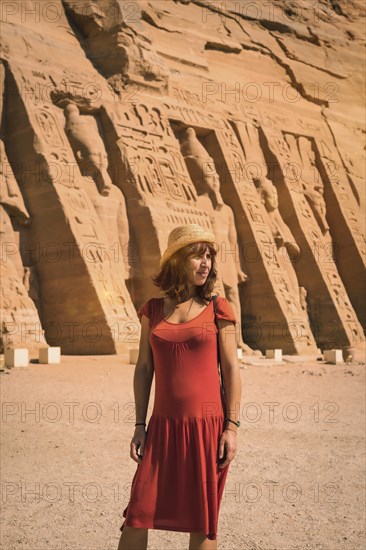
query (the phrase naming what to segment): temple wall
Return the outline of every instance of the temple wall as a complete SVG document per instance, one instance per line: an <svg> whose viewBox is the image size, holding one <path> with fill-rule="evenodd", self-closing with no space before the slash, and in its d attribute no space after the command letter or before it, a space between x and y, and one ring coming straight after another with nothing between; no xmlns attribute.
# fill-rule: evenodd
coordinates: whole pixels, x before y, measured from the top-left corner
<svg viewBox="0 0 366 550"><path fill-rule="evenodd" d="M238 344L245 351L281 348L288 354L315 354L317 349L356 348L365 341L365 205L363 133L364 75L355 69L361 64L363 4L340 1L335 12L331 2L316 3L300 2L290 11L286 3L218 2L203 0L137 0L133 2L58 0L51 4L32 1L2 4L1 87L1 260L3 284L1 347L60 345L64 354L102 354L125 353L138 345L140 327L135 310L157 291L150 278L155 275L171 229L184 223L198 223L214 232L219 246L217 291L230 301L240 322Z"/></svg>

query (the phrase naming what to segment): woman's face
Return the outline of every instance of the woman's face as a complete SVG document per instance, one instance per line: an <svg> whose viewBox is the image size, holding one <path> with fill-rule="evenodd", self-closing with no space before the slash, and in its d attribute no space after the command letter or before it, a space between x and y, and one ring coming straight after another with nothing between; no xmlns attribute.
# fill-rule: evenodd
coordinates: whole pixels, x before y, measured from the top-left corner
<svg viewBox="0 0 366 550"><path fill-rule="evenodd" d="M206 282L207 278L212 266L212 257L208 247L203 253L199 253L189 258L187 262L188 276L188 282L195 285L202 285Z"/></svg>

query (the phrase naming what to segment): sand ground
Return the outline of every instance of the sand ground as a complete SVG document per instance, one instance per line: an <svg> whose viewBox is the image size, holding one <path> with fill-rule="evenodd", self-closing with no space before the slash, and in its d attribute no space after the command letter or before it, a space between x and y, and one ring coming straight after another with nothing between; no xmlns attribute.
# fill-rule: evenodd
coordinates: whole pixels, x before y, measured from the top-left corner
<svg viewBox="0 0 366 550"><path fill-rule="evenodd" d="M218 549L279 550L332 549L357 550L365 546L365 364L329 365L317 362L274 364L263 362L262 366L251 366L241 369L242 385L241 422L237 454L230 467L220 512L218 532ZM1 448L2 523L1 548L11 550L116 550L118 543L123 510L128 502L131 481L137 465L129 458L129 447L134 427L133 365L126 365L119 356L62 356L61 365L43 365L33 362L27 368L7 369L0 374L2 407ZM187 549L188 533L149 530L149 550ZM152 409L154 390L153 384L148 419Z"/></svg>

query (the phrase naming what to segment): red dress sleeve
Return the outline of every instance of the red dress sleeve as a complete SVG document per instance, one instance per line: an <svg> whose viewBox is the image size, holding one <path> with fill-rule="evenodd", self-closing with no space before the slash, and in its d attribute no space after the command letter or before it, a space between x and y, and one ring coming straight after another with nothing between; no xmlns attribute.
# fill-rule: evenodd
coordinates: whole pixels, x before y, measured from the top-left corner
<svg viewBox="0 0 366 550"><path fill-rule="evenodd" d="M233 309L230 303L226 298L218 296L217 298L216 313L217 318L234 322L235 325L238 322L234 314Z"/></svg>
<svg viewBox="0 0 366 550"><path fill-rule="evenodd" d="M151 319L152 313L152 299L150 299L147 301L141 306L137 312L140 322L141 322L141 318L143 314L150 319Z"/></svg>

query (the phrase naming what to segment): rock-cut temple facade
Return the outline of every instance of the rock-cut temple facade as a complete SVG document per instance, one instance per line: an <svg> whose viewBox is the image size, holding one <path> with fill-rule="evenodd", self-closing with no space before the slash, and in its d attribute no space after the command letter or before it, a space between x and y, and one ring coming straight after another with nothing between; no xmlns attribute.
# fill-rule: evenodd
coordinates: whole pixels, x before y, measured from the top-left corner
<svg viewBox="0 0 366 550"><path fill-rule="evenodd" d="M63 354L124 354L138 345L140 327L136 310L158 290L152 282L170 231L178 225L195 222L213 231L217 239L217 292L229 300L239 322L238 346L248 353L279 347L287 354L315 354L319 349L356 348L364 343L365 297L364 75L362 69L364 7L362 1L264 2L197 0L102 0L98 1L60 0L52 1L1 2L0 98L1 102L1 340L1 352L10 347L60 346Z"/></svg>

